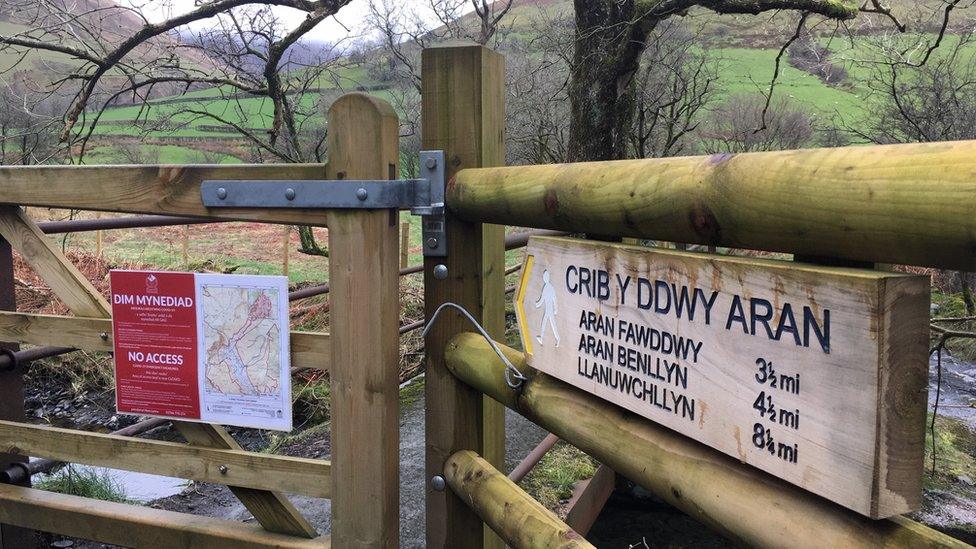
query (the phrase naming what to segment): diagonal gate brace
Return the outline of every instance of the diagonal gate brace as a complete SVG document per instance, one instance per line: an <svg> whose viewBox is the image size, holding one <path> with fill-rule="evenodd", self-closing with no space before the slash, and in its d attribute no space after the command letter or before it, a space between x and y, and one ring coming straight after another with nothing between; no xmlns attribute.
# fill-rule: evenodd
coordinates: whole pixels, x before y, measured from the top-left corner
<svg viewBox="0 0 976 549"><path fill-rule="evenodd" d="M411 213L422 217L424 256L441 257L446 255L444 192L444 156L442 151L421 151L420 156L420 169L422 178L390 180L208 180L201 183L201 199L206 208L285 208L308 209L409 209Z"/></svg>

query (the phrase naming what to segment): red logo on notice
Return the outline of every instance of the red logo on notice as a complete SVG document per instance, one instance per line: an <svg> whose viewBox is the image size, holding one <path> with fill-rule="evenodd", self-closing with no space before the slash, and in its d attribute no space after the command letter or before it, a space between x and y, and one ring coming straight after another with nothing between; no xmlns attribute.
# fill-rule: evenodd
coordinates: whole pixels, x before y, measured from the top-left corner
<svg viewBox="0 0 976 549"><path fill-rule="evenodd" d="M149 274L146 279L146 294L158 294L158 278L153 274Z"/></svg>

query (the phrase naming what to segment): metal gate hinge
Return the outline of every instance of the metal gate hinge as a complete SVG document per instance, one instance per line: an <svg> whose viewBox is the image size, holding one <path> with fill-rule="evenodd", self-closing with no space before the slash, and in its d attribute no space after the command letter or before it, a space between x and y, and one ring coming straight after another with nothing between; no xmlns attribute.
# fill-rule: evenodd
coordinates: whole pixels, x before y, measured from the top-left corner
<svg viewBox="0 0 976 549"><path fill-rule="evenodd" d="M421 151L420 156L420 178L391 180L208 180L201 183L201 198L204 206L210 208L338 209L409 209L411 213L422 217L424 255L434 257L446 256L444 151Z"/></svg>

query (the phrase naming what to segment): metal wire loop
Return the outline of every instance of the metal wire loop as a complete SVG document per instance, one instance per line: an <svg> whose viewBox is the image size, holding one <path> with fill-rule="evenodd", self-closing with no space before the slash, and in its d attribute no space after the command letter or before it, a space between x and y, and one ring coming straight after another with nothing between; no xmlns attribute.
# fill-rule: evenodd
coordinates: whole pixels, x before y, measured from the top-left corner
<svg viewBox="0 0 976 549"><path fill-rule="evenodd" d="M438 307L426 324L422 333L425 337L437 319L442 310L448 307L456 309L472 323L480 334L485 338L499 358L503 361L506 366L505 373L505 380L508 386L514 390L519 390L523 384L527 379L508 359L501 351L495 342L480 324L468 311L458 304L451 302L445 302Z"/></svg>

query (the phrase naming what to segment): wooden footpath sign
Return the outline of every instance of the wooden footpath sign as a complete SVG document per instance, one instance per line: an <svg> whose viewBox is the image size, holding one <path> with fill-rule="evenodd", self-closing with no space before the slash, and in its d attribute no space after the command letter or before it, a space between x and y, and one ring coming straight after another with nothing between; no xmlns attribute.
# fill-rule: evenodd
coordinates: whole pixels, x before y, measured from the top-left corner
<svg viewBox="0 0 976 549"><path fill-rule="evenodd" d="M929 282L927 277L761 259L701 254L560 238L531 238L515 304L524 348L533 367L866 516L880 518L915 510L920 502L926 402Z"/></svg>

